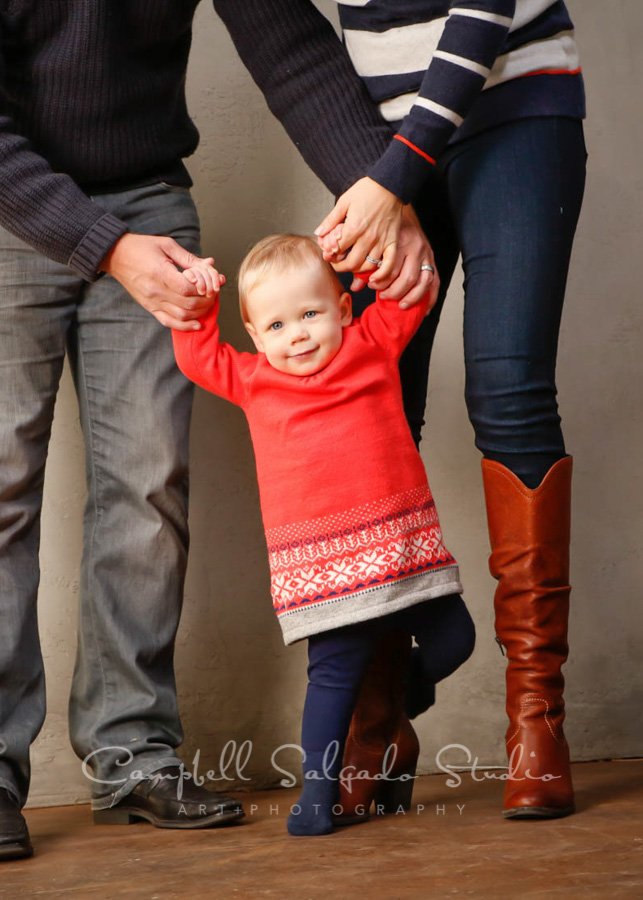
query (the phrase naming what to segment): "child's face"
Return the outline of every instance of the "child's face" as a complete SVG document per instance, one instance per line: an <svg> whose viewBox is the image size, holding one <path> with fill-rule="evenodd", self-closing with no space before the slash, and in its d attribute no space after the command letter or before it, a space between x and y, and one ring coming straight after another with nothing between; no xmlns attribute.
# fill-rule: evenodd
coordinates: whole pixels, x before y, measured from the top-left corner
<svg viewBox="0 0 643 900"><path fill-rule="evenodd" d="M308 265L268 276L248 293L246 299L247 329L259 351L265 353L268 362L279 371L300 376L311 375L321 370L334 358L342 344L343 330L352 320L350 294L340 292L322 266L312 262Z"/></svg>

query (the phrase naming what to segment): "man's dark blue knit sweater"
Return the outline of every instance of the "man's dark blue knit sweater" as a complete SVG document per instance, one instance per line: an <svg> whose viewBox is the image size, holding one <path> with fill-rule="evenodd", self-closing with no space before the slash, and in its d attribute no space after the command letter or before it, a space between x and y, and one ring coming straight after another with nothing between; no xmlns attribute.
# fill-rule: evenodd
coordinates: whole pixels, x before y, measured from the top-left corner
<svg viewBox="0 0 643 900"><path fill-rule="evenodd" d="M128 228L89 199L88 193L118 189L158 179L190 184L181 160L195 151L199 135L186 110L185 81L193 16L198 0L82 0L8 0L0 5L0 224L48 257L67 264L87 280L93 280L106 253ZM392 133L368 96L333 28L307 0L215 0L215 7L229 28L240 54L263 89L271 109L279 117L312 168L333 192L340 193L368 170L387 148Z"/></svg>

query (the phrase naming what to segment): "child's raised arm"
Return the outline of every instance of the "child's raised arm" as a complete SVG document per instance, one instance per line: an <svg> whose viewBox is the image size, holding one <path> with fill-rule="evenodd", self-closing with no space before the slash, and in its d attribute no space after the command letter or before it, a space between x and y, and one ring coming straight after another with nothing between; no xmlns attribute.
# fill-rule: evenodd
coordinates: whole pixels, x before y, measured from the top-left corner
<svg viewBox="0 0 643 900"><path fill-rule="evenodd" d="M218 313L219 309L219 287L225 279L216 272L212 265L200 265L184 271L185 277L199 287L199 293L216 295L215 304L208 314L199 321L201 328L195 331L182 331L172 330L173 347L178 366L189 379L209 391L242 407L246 403L248 382L257 365L257 358L255 354L237 351L228 344L219 341Z"/></svg>
<svg viewBox="0 0 643 900"><path fill-rule="evenodd" d="M364 334L388 351L391 356L398 359L426 316L430 304L431 296L429 292L415 304L405 309L400 308L398 300L383 300L378 292L376 296L376 302L367 307L360 319L361 326Z"/></svg>

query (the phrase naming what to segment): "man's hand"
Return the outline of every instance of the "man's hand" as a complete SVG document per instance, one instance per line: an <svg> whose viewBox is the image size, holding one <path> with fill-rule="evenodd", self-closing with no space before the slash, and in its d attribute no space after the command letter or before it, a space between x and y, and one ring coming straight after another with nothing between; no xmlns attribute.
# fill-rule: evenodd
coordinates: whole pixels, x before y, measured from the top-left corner
<svg viewBox="0 0 643 900"><path fill-rule="evenodd" d="M199 330L201 326L198 321L213 306L214 293L201 294L197 285L190 282L177 268L185 269L204 261L183 248L173 238L127 233L120 238L105 257L100 268L117 279L134 299L164 326L182 331Z"/></svg>

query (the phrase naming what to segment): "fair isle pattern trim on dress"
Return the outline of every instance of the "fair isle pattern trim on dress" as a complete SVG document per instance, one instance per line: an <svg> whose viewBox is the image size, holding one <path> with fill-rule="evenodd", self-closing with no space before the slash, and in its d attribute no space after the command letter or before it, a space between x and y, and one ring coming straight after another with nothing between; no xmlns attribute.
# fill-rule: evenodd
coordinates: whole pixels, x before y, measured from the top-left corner
<svg viewBox="0 0 643 900"><path fill-rule="evenodd" d="M423 573L455 565L455 560L444 546L436 508L429 488L426 484L412 490L390 496L344 512L266 531L271 575L271 590L276 615L380 586Z"/></svg>

